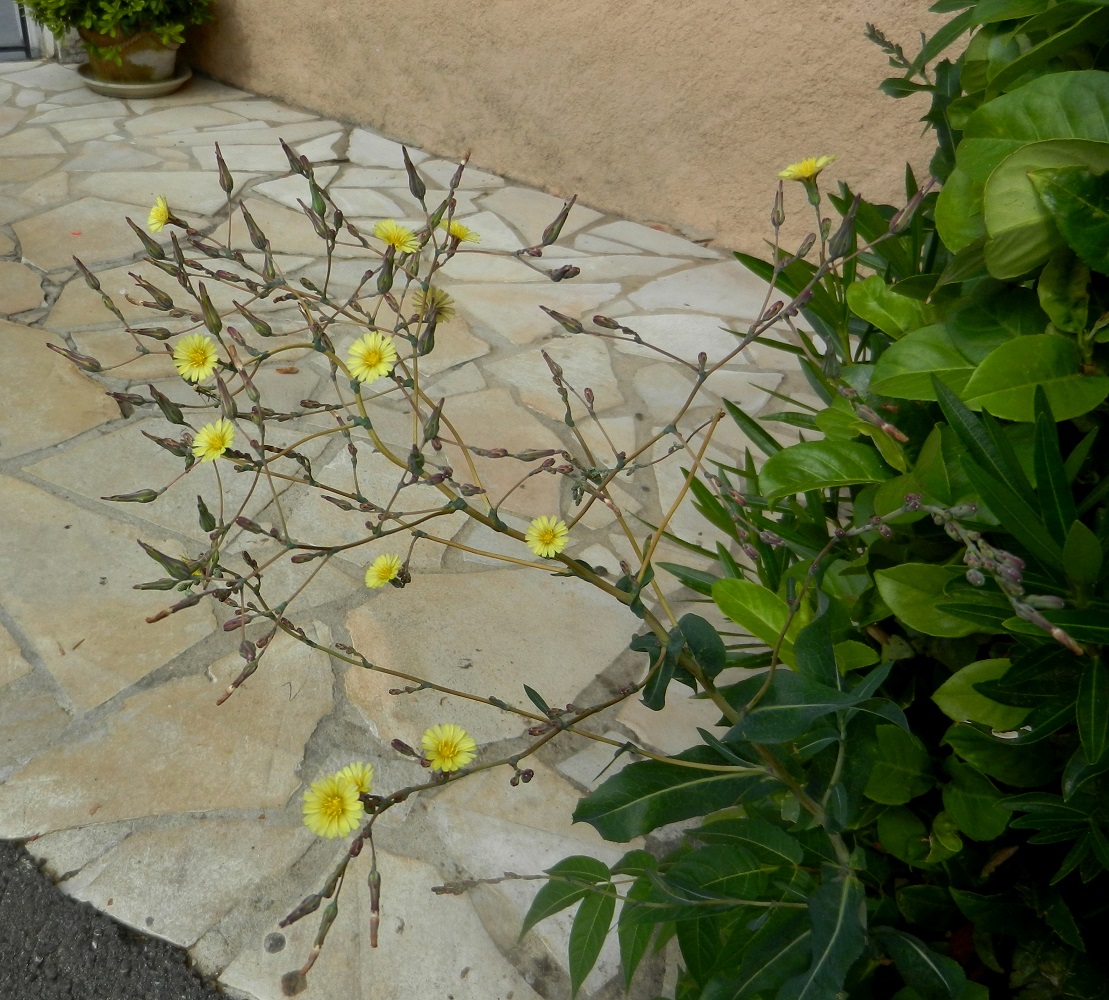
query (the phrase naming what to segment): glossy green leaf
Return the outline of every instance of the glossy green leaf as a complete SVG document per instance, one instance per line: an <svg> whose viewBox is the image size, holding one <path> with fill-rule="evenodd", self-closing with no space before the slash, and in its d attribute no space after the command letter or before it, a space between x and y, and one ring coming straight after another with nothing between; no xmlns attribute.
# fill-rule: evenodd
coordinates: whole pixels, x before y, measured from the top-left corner
<svg viewBox="0 0 1109 1000"><path fill-rule="evenodd" d="M946 386L937 379L934 384L935 397L952 430L970 458L993 478L1020 494L1030 490L1022 471L1003 453L994 437L989 432L982 417L977 416Z"/></svg>
<svg viewBox="0 0 1109 1000"><path fill-rule="evenodd" d="M973 461L964 460L964 468L977 493L1008 531L1024 545L1026 549L1046 566L1060 568L1062 564L1062 548L1051 537L1044 523L1021 496L980 469Z"/></svg>
<svg viewBox="0 0 1109 1000"><path fill-rule="evenodd" d="M872 275L861 281L856 281L848 286L846 294L848 305L855 314L891 337L896 339L929 323L933 310L923 302L892 290L879 275Z"/></svg>
<svg viewBox="0 0 1109 1000"><path fill-rule="evenodd" d="M944 808L961 831L973 840L984 841L994 840L1002 834L1008 825L1011 812L999 804L1004 796L986 777L968 764L962 764L949 757L945 765L951 779L942 790Z"/></svg>
<svg viewBox="0 0 1109 1000"><path fill-rule="evenodd" d="M572 997L576 997L581 986L598 959L614 915L617 895L613 885L607 885L600 889L592 889L582 900L570 929L568 954Z"/></svg>
<svg viewBox="0 0 1109 1000"><path fill-rule="evenodd" d="M944 736L943 743L952 747L958 755L992 778L1017 788L1036 787L1051 779L1056 772L1053 755L1043 753L1038 746L1013 745L988 735L969 725L958 724L951 727Z"/></svg>
<svg viewBox="0 0 1109 1000"><path fill-rule="evenodd" d="M975 364L960 351L953 341L949 329L943 325L935 325L913 331L884 351L876 364L870 386L871 392L896 398L927 400L936 399L931 379L933 375L960 394L974 371Z"/></svg>
<svg viewBox="0 0 1109 1000"><path fill-rule="evenodd" d="M679 921L676 926L676 935L685 969L698 985L705 985L712 969L720 956L722 946L719 917L714 915Z"/></svg>
<svg viewBox="0 0 1109 1000"><path fill-rule="evenodd" d="M1036 387L1042 385L1057 420L1067 420L1088 412L1109 396L1109 377L1084 373L1076 344L1072 339L1056 334L1041 334L1007 342L998 347L980 364L963 389L963 397L970 409L984 409L1003 419L1029 422L1035 419L1033 400Z"/></svg>
<svg viewBox="0 0 1109 1000"><path fill-rule="evenodd" d="M753 636L774 649L785 629L785 637L781 642L779 654L783 662L792 665L795 661L793 650L793 643L807 616L796 614L786 629L789 618L789 608L786 602L760 584L743 580L728 579L716 581L712 589L712 597L717 606L725 616L748 631Z"/></svg>
<svg viewBox="0 0 1109 1000"><path fill-rule="evenodd" d="M812 930L811 943L811 963L806 971L786 982L777 995L777 1000L826 1000L842 991L848 970L862 952L865 944L865 894L860 882L852 876L826 882L809 897L809 912Z"/></svg>
<svg viewBox="0 0 1109 1000"><path fill-rule="evenodd" d="M1045 524L1053 539L1059 544L1063 544L1076 517L1076 510L1067 473L1060 453L1057 429L1053 414L1049 412L1041 412L1037 409L1034 438L1034 462L1036 474L1038 504Z"/></svg>
<svg viewBox="0 0 1109 1000"><path fill-rule="evenodd" d="M879 724L874 731L874 757L863 794L873 801L888 805L903 805L929 790L934 784L929 753L918 738L896 726Z"/></svg>
<svg viewBox="0 0 1109 1000"><path fill-rule="evenodd" d="M890 927L872 927L870 934L886 950L904 980L918 995L922 1000L959 1000L966 982L965 974L957 962L933 950L916 937Z"/></svg>
<svg viewBox="0 0 1109 1000"><path fill-rule="evenodd" d="M526 915L519 936L521 940L536 923L574 904L589 891L589 886L610 880L608 868L601 861L585 856L572 856L561 861L545 871L552 878L539 889Z"/></svg>
<svg viewBox="0 0 1109 1000"><path fill-rule="evenodd" d="M737 901L759 899L766 890L768 875L762 862L751 852L733 842L726 845L709 845L683 858L670 868L666 878L668 890L684 899L704 904L719 901L729 907L737 906Z"/></svg>
<svg viewBox="0 0 1109 1000"><path fill-rule="evenodd" d="M997 731L1007 731L1017 728L1028 714L1028 709L1002 704L979 692L975 685L1003 677L1010 668L1010 660L1006 658L995 658L976 661L960 669L945 681L932 695L932 699L949 718L956 722L971 721L986 725Z"/></svg>
<svg viewBox="0 0 1109 1000"><path fill-rule="evenodd" d="M1105 173L1109 165L1099 162L1088 167L1067 165L1049 169L1034 170L1029 179L1066 244L1091 268L1101 273L1109 272L1109 180Z"/></svg>
<svg viewBox="0 0 1109 1000"><path fill-rule="evenodd" d="M1100 575L1103 559L1102 547L1097 535L1082 522L1075 520L1070 526L1063 549L1063 562L1068 580L1079 589L1087 588L1096 583Z"/></svg>
<svg viewBox="0 0 1109 1000"><path fill-rule="evenodd" d="M872 446L852 442L820 441L816 442L803 442L784 449L767 459L759 473L759 490L770 499L817 490L884 481L892 477L892 472Z"/></svg>
<svg viewBox="0 0 1109 1000"><path fill-rule="evenodd" d="M853 640L846 640L835 644L834 649L835 662L839 670L844 673L878 663L879 653L872 646Z"/></svg>
<svg viewBox="0 0 1109 1000"><path fill-rule="evenodd" d="M945 588L949 582L962 576L963 572L957 567L948 567L927 563L906 563L875 572L874 577L880 595L893 614L908 626L924 634L951 638L970 635L979 630L977 625L939 611L935 606L943 600Z"/></svg>
<svg viewBox="0 0 1109 1000"><path fill-rule="evenodd" d="M904 807L895 807L884 811L878 819L877 830L879 840L885 850L895 857L910 864L923 862L928 850L927 837L927 829L922 821L910 810Z"/></svg>
<svg viewBox="0 0 1109 1000"><path fill-rule="evenodd" d="M815 721L824 716L856 705L865 698L854 692L843 692L819 683L791 670L779 668L775 673L766 694L754 709L745 716L728 731L727 740L741 740L764 743L780 743L796 739L806 733Z"/></svg>
<svg viewBox="0 0 1109 1000"><path fill-rule="evenodd" d="M745 847L764 860L781 865L796 865L801 863L803 855L802 847L793 836L763 819L753 817L729 818L709 822L691 832L689 835L706 844L736 844Z"/></svg>
<svg viewBox="0 0 1109 1000"><path fill-rule="evenodd" d="M807 914L800 909L775 909L743 947L741 963L737 977L713 981L704 993L701 1000L743 1000L755 996L772 996L786 981L799 974L807 967L810 960L810 941L812 934Z"/></svg>
<svg viewBox="0 0 1109 1000"><path fill-rule="evenodd" d="M625 984L625 988L629 988L635 972L648 946L654 931L654 925L648 921L632 919L641 908L635 905L647 899L652 890L652 884L649 878L643 876L637 878L625 895L625 899L618 922L617 933Z"/></svg>
<svg viewBox="0 0 1109 1000"><path fill-rule="evenodd" d="M1098 658L1094 658L1086 666L1080 678L1076 708L1077 723L1083 751L1088 762L1093 765L1102 762L1109 747L1109 668Z"/></svg>
<svg viewBox="0 0 1109 1000"><path fill-rule="evenodd" d="M956 913L956 908L945 886L909 883L896 890L896 898L899 911L909 924L946 933L952 925L952 920Z"/></svg>
<svg viewBox="0 0 1109 1000"><path fill-rule="evenodd" d="M725 409L752 444L768 457L782 450L783 446L766 431L759 422L729 400L723 400Z"/></svg>
<svg viewBox="0 0 1109 1000"><path fill-rule="evenodd" d="M1085 331L1088 323L1090 268L1067 247L1055 252L1045 265L1037 282L1037 292L1040 304L1057 330L1068 333L1077 334ZM1041 179L1038 174L1033 176L1034 183ZM1038 192L1041 185L1036 183Z"/></svg>
<svg viewBox="0 0 1109 1000"><path fill-rule="evenodd" d="M693 614L686 614L681 617L679 624L685 643L707 677L713 678L726 666L726 649L724 643L716 629L703 618Z"/></svg>
<svg viewBox="0 0 1109 1000"><path fill-rule="evenodd" d="M1015 935L1022 935L1026 933L1031 915L1018 894L1014 892L991 894L978 893L953 887L949 892L962 914L985 933Z"/></svg>
<svg viewBox="0 0 1109 1000"><path fill-rule="evenodd" d="M632 763L579 801L573 815L574 821L587 822L607 840L623 843L666 824L703 815L736 803L757 787L762 787L763 775L701 770L663 762L650 760ZM677 755L679 759L718 764L723 762L716 753L705 747L697 747Z"/></svg>

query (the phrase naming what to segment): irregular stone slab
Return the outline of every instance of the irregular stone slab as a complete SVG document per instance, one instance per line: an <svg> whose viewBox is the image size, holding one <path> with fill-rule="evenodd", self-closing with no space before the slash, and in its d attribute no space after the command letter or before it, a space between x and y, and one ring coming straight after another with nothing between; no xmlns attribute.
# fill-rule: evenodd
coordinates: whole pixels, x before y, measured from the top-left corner
<svg viewBox="0 0 1109 1000"><path fill-rule="evenodd" d="M31 666L23 656L19 646L6 629L0 628L0 687L5 687L31 671Z"/></svg>
<svg viewBox="0 0 1109 1000"><path fill-rule="evenodd" d="M80 154L67 162L66 169L75 172L90 172L103 173L151 166L162 162L158 156L139 150L129 143L94 140L83 143Z"/></svg>
<svg viewBox="0 0 1109 1000"><path fill-rule="evenodd" d="M17 107L24 108L40 104L45 100L45 92L35 89L22 89L15 94L15 103ZM11 84L4 84L10 97L12 90ZM4 100L9 99L5 96Z"/></svg>
<svg viewBox="0 0 1109 1000"><path fill-rule="evenodd" d="M596 411L601 412L623 404L624 400L613 372L607 348L600 340L582 337L546 342L543 349L563 369L565 382L580 394L588 387L594 392ZM490 364L487 369L508 384L515 387L522 403L556 420L564 418L565 407L553 382L550 369L536 348ZM571 410L586 422L584 404L571 397Z"/></svg>
<svg viewBox="0 0 1109 1000"><path fill-rule="evenodd" d="M748 414L756 414L770 401L770 391L777 391L784 377L781 373L771 372L747 373L720 371L713 375L705 384L708 389L718 397L733 402Z"/></svg>
<svg viewBox="0 0 1109 1000"><path fill-rule="evenodd" d="M333 189L330 194L335 204L346 215L357 218L396 219L405 215L411 210L411 205L403 209L397 202L399 191L390 190L390 197L373 190L357 188Z"/></svg>
<svg viewBox="0 0 1109 1000"><path fill-rule="evenodd" d="M61 156L21 156L7 158L0 161L0 183L14 183L38 179L59 165L63 161Z"/></svg>
<svg viewBox="0 0 1109 1000"><path fill-rule="evenodd" d="M9 314L14 314L37 308L43 304L44 298L40 274L23 264L14 262L0 262L0 311Z"/></svg>
<svg viewBox="0 0 1109 1000"><path fill-rule="evenodd" d="M194 106L171 108L149 111L130 120L126 125L127 130L134 136L165 134L179 128L203 128L211 126L243 124L242 116L213 107Z"/></svg>
<svg viewBox="0 0 1109 1000"><path fill-rule="evenodd" d="M96 119L129 117L128 109L124 102L116 100L104 100L91 107L87 105L61 108L41 113L28 120L28 124L34 125L47 124L92 118Z"/></svg>
<svg viewBox="0 0 1109 1000"><path fill-rule="evenodd" d="M14 129L25 116L25 111L15 107L7 106L0 106L0 135L6 134Z"/></svg>
<svg viewBox="0 0 1109 1000"><path fill-rule="evenodd" d="M176 306L182 309L195 308L195 303L173 278L150 263L139 261L99 271L97 277L103 292L108 295L127 320L135 327L166 327L172 330L179 326L193 324L187 318L175 319L162 312L142 307L137 302L150 300L151 296L136 285L131 273L138 275L171 296ZM77 274L66 283L47 317L46 325L52 329L68 331L111 324L116 346L102 357L94 351L89 352L104 364L114 364L133 353L134 341L122 328L115 316L104 307L100 294L91 290L81 275ZM166 367L164 343L147 338L145 344L161 361L158 370L164 376L174 369ZM135 206L119 206L126 211L120 218L131 217L139 226L145 221ZM128 226L126 233L135 251L142 250L138 240ZM120 377L135 377L136 365L118 373Z"/></svg>
<svg viewBox="0 0 1109 1000"><path fill-rule="evenodd" d="M4 780L10 772L37 754L49 748L59 738L71 721L70 715L59 705L56 697L42 685L27 678L0 689L0 781Z"/></svg>
<svg viewBox="0 0 1109 1000"><path fill-rule="evenodd" d="M500 188L506 183L503 178L468 165L465 169L459 189L477 189ZM420 167L421 173L434 180L443 188L447 188L458 166L456 161L437 159L423 162Z"/></svg>
<svg viewBox="0 0 1109 1000"><path fill-rule="evenodd" d="M86 87L78 87L73 89L52 94L49 103L53 106L74 106L106 103L109 99L93 92ZM32 103L42 103L42 94L39 100Z"/></svg>
<svg viewBox="0 0 1109 1000"><path fill-rule="evenodd" d="M6 75L5 80L22 87L33 87L50 92L63 91L83 87L83 81L74 68L65 66L54 62L45 62L34 68Z"/></svg>
<svg viewBox="0 0 1109 1000"><path fill-rule="evenodd" d="M635 388L652 419L657 422L675 414L688 398L696 383L693 375L676 364L670 363L661 363L647 366L638 370L634 377Z"/></svg>
<svg viewBox="0 0 1109 1000"><path fill-rule="evenodd" d="M667 693L666 704L661 712L649 710L637 697L625 701L617 713L617 721L628 728L644 747L660 753L673 754L681 752L699 741L695 731L699 727L715 733L722 733L716 726L721 717L720 711L711 701L695 699L687 694L688 689L672 684ZM698 605L692 611L703 616L703 605Z"/></svg>
<svg viewBox="0 0 1109 1000"><path fill-rule="evenodd" d="M0 395L6 403L0 410L0 458L8 458L57 444L118 416L118 408L99 385L78 370L71 362L47 349L47 342L57 342L58 338L42 331L0 319L0 336L4 344L4 363L0 368Z"/></svg>
<svg viewBox="0 0 1109 1000"><path fill-rule="evenodd" d="M15 157L65 153L65 149L46 128L27 127L11 134L0 137L0 157Z"/></svg>
<svg viewBox="0 0 1109 1000"><path fill-rule="evenodd" d="M291 175L277 180L267 181L256 185L252 190L294 210L300 211L298 201L311 205L311 198L307 181L298 175ZM315 169L315 177L318 184L325 187L338 171L338 166L321 166Z"/></svg>
<svg viewBox="0 0 1109 1000"><path fill-rule="evenodd" d="M506 256L467 251L457 252L441 269L441 274L448 279L468 282L542 282L547 283L551 280L537 267L530 266L521 260ZM535 263L546 269L546 263L542 261L535 261Z"/></svg>
<svg viewBox="0 0 1109 1000"><path fill-rule="evenodd" d="M623 253L604 256L580 257L559 257L560 247L551 247L542 261L543 267L554 270L567 265L580 267L581 273L574 281L618 280L629 277L651 277L664 272L688 265L688 261L680 258L639 255Z"/></svg>
<svg viewBox="0 0 1109 1000"><path fill-rule="evenodd" d="M313 120L305 122L271 127L258 127L258 123L246 122L240 127L187 132L183 130L172 135L159 137L153 136L136 139L146 144L156 142L162 145L173 145L185 147L207 147L211 152L210 166L215 167L214 144L218 141L226 159L226 149L231 146L248 145L272 147L281 155L284 169L288 169L288 162L279 146L282 139L295 149L310 140L334 133L341 128L337 122L325 120ZM199 159L203 154L199 148L193 151Z"/></svg>
<svg viewBox="0 0 1109 1000"><path fill-rule="evenodd" d="M337 179L332 182L331 188L402 188L407 190L409 184L407 172L401 169L355 167L344 167Z"/></svg>
<svg viewBox="0 0 1109 1000"><path fill-rule="evenodd" d="M513 252L529 245L528 240L508 227L495 213L485 211L464 217L456 211L455 218L480 237L480 244L462 244L466 247L475 246L483 250L499 250Z"/></svg>
<svg viewBox="0 0 1109 1000"><path fill-rule="evenodd" d="M75 143L93 139L98 139L121 138L117 131L117 120L112 118L87 118L56 123L53 127L53 131L60 135L63 140L69 143Z"/></svg>
<svg viewBox="0 0 1109 1000"><path fill-rule="evenodd" d="M463 286L451 282L449 290L460 308L466 313L472 327L480 335L487 330L518 345L528 344L540 338L563 332L559 324L539 309L540 303L571 317L587 317L621 292L619 284L577 284L570 282L536 288L529 284L521 286L492 283L476 286Z"/></svg>
<svg viewBox="0 0 1109 1000"><path fill-rule="evenodd" d="M172 172L132 171L121 170L109 173L75 177L75 185L78 191L99 196L142 207L142 211L131 210L132 218L145 228L146 215L158 196L166 197L171 209L185 217L196 215L213 215L226 208L226 197L219 183L218 176L211 172L184 170ZM240 173L235 179L233 195L237 197L242 185L258 175ZM133 237L134 242L138 248L138 239ZM174 279L165 276L172 284Z"/></svg>
<svg viewBox="0 0 1109 1000"><path fill-rule="evenodd" d="M595 227L589 231L589 236L596 236L641 248L650 252L698 258L720 258L720 253L675 235L633 222L623 220Z"/></svg>
<svg viewBox="0 0 1109 1000"><path fill-rule="evenodd" d="M540 1000L487 935L467 896L434 896L430 888L445 881L432 865L377 849L377 856L382 888L380 947L369 948L370 903L365 879L369 868L366 851L352 865L340 897L338 914L319 957L308 977L307 989L297 995L303 1000L412 1000L413 978L418 969L419 992L430 997L461 1000ZM282 1000L280 976L304 963L319 927L319 915L314 914L281 931L284 947L276 953L267 952L261 939L222 970L220 980L226 986L260 1000ZM267 907L273 927L300 900L291 898ZM317 887L305 885L305 893Z"/></svg>
<svg viewBox="0 0 1109 1000"><path fill-rule="evenodd" d="M634 304L645 310L690 310L730 317L737 317L752 321L758 317L766 297L767 285L735 261L726 261L690 269L654 280L628 296Z"/></svg>
<svg viewBox="0 0 1109 1000"><path fill-rule="evenodd" d="M600 237L589 235L579 235L572 244L574 248L591 254L616 254L621 255L641 253L641 249Z"/></svg>
<svg viewBox="0 0 1109 1000"><path fill-rule="evenodd" d="M133 206L94 197L87 197L17 222L13 227L20 242L23 256L46 272L61 267L72 267L72 257L77 256L92 269L102 262L132 256L136 250L136 237L124 221L126 216L136 214Z"/></svg>
<svg viewBox="0 0 1109 1000"><path fill-rule="evenodd" d="M584 749L556 765L557 771L584 791L591 792L606 780L621 771L636 758L626 753L615 756L619 748L603 743L590 741ZM626 741L626 736L614 730L604 732L605 736L622 744Z"/></svg>
<svg viewBox="0 0 1109 1000"><path fill-rule="evenodd" d="M655 345L692 364L696 364L698 354L703 351L707 354L710 364L721 360L733 351L741 341L744 331L739 324L731 324L719 317L687 312L666 314L625 316L621 319L628 327L638 333L647 344ZM614 337L612 342L618 351L660 361L665 357L650 347ZM768 351L754 343L745 348L734 358L732 363L757 365L765 363L768 358ZM737 330L735 334L725 327Z"/></svg>
<svg viewBox="0 0 1109 1000"><path fill-rule="evenodd" d="M251 98L255 95L205 77L195 75L187 84L172 94L150 99L132 99L127 102L135 113L141 115L154 110L191 104L212 104L216 102Z"/></svg>
<svg viewBox="0 0 1109 1000"><path fill-rule="evenodd" d="M575 578L555 578L534 570L509 570L420 577L402 591L376 598L352 612L347 621L353 644L372 662L455 688L528 706L521 683L532 682L551 705L569 703L625 649L637 626L634 614ZM366 718L374 721L382 740L418 741L425 728L437 722L457 721L480 743L522 734L528 728L525 719L481 705L428 692L397 697L387 692L403 684L383 674L352 667L343 680L347 695ZM538 642L555 622L562 640L556 644ZM525 557L531 555L521 541ZM490 630L490 622L503 624Z"/></svg>
<svg viewBox="0 0 1109 1000"><path fill-rule="evenodd" d="M347 157L352 163L372 167L388 167L403 170L402 144L386 138L365 128L354 128L350 133ZM428 154L418 149L409 147L409 155L413 163L420 163L428 158Z"/></svg>
<svg viewBox="0 0 1109 1000"><path fill-rule="evenodd" d="M129 835L133 829L131 821L78 828L45 835L27 843L28 852L42 863L43 869L57 882L73 877Z"/></svg>
<svg viewBox="0 0 1109 1000"><path fill-rule="evenodd" d="M15 243L6 233L0 232L0 256L6 256L14 254L15 250Z"/></svg>
<svg viewBox="0 0 1109 1000"><path fill-rule="evenodd" d="M23 201L34 206L53 205L69 200L69 178L65 171L55 171L44 176L39 181L24 188L20 196Z"/></svg>
<svg viewBox="0 0 1109 1000"><path fill-rule="evenodd" d="M223 658L204 671L136 692L80 739L60 743L34 759L0 786L0 836L20 839L39 833L94 823L224 809L282 811L302 783L296 773L308 740L322 716L332 708L332 675L325 655L279 635L254 674L223 706L214 703L242 667L238 654ZM320 641L329 642L326 631L316 631Z"/></svg>
<svg viewBox="0 0 1109 1000"><path fill-rule="evenodd" d="M159 578L163 571L134 544L134 530L98 514L59 500L44 491L7 477L0 479L0 496L11 535L0 568L0 601L73 704L84 711L102 703L212 632L213 613L206 607L175 616L153 627L142 623L174 599L165 593L133 590L134 583ZM133 630L121 623L144 629L142 644L136 644ZM164 539L151 539L155 547L166 548Z"/></svg>
<svg viewBox="0 0 1109 1000"><path fill-rule="evenodd" d="M67 893L92 905L131 926L188 948L261 882L287 869L316 839L303 825L280 813L275 821L265 816L240 821L192 820L162 829L134 832L99 860L92 876L78 875L66 885Z"/></svg>
<svg viewBox="0 0 1109 1000"><path fill-rule="evenodd" d="M335 132L311 141L298 144L294 147L299 154L308 158L309 162L316 163L320 161L334 159L339 156L338 145L344 140L343 132Z"/></svg>
<svg viewBox="0 0 1109 1000"><path fill-rule="evenodd" d="M232 113L242 118L279 123L303 122L314 118L310 114L290 108L271 100L259 99L241 100L223 101L213 105L217 109Z"/></svg>
<svg viewBox="0 0 1109 1000"><path fill-rule="evenodd" d="M531 243L538 243L545 229L555 220L565 203L564 199L526 188L510 186L492 192L483 198L482 205L510 223ZM604 216L599 213L575 203L561 229L562 240Z"/></svg>
<svg viewBox="0 0 1109 1000"><path fill-rule="evenodd" d="M268 199L248 198L245 203L251 215L270 241L274 249L286 254L307 255L314 257L323 257L324 243L316 234L309 220L299 209L293 210L276 204ZM335 258L354 257L371 260L369 253L361 248L338 245L334 252ZM252 249L240 215L234 224L235 245L244 249ZM216 241L225 244L227 237L227 225L225 220L211 237Z"/></svg>

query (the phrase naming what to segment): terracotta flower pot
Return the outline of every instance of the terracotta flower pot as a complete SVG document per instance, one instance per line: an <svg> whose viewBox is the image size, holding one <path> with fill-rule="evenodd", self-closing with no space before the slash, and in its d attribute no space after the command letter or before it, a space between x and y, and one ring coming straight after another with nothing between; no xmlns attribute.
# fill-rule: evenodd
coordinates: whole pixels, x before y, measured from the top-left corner
<svg viewBox="0 0 1109 1000"><path fill-rule="evenodd" d="M90 68L93 77L106 82L130 84L152 83L173 78L176 66L177 44L165 45L153 33L145 32L125 37L114 37L80 28L79 33L87 48ZM108 48L118 49L121 60L120 65L110 58L105 58L101 51Z"/></svg>

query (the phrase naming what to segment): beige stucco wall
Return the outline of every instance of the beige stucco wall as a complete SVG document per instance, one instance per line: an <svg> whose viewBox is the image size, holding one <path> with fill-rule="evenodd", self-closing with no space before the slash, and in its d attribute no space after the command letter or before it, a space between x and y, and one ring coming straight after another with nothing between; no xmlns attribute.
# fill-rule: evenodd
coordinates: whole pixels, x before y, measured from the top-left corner
<svg viewBox="0 0 1109 1000"><path fill-rule="evenodd" d="M776 171L788 162L819 153L839 153L834 175L874 198L896 199L907 158L923 170L930 150L918 120L927 105L919 100L892 101L875 90L887 70L885 56L862 36L868 19L915 54L920 30L933 31L944 20L927 12L928 0L568 0L553 4L528 0L408 0L393 4L359 0L220 0L217 21L198 33L189 55L194 64L219 79L378 129L385 134L451 158L471 149L473 164L563 196L576 192L583 204L715 238L727 246L757 250L765 234Z"/></svg>

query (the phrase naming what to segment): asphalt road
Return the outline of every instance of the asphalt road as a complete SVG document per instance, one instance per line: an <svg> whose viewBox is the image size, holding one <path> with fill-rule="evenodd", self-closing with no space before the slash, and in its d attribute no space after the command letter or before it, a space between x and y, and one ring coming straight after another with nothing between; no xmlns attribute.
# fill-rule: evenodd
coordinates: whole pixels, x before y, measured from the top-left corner
<svg viewBox="0 0 1109 1000"><path fill-rule="evenodd" d="M20 844L0 840L0 1000L227 1000L226 996L188 967L185 951L162 940L146 936L127 928L85 903L75 901L59 891Z"/></svg>

